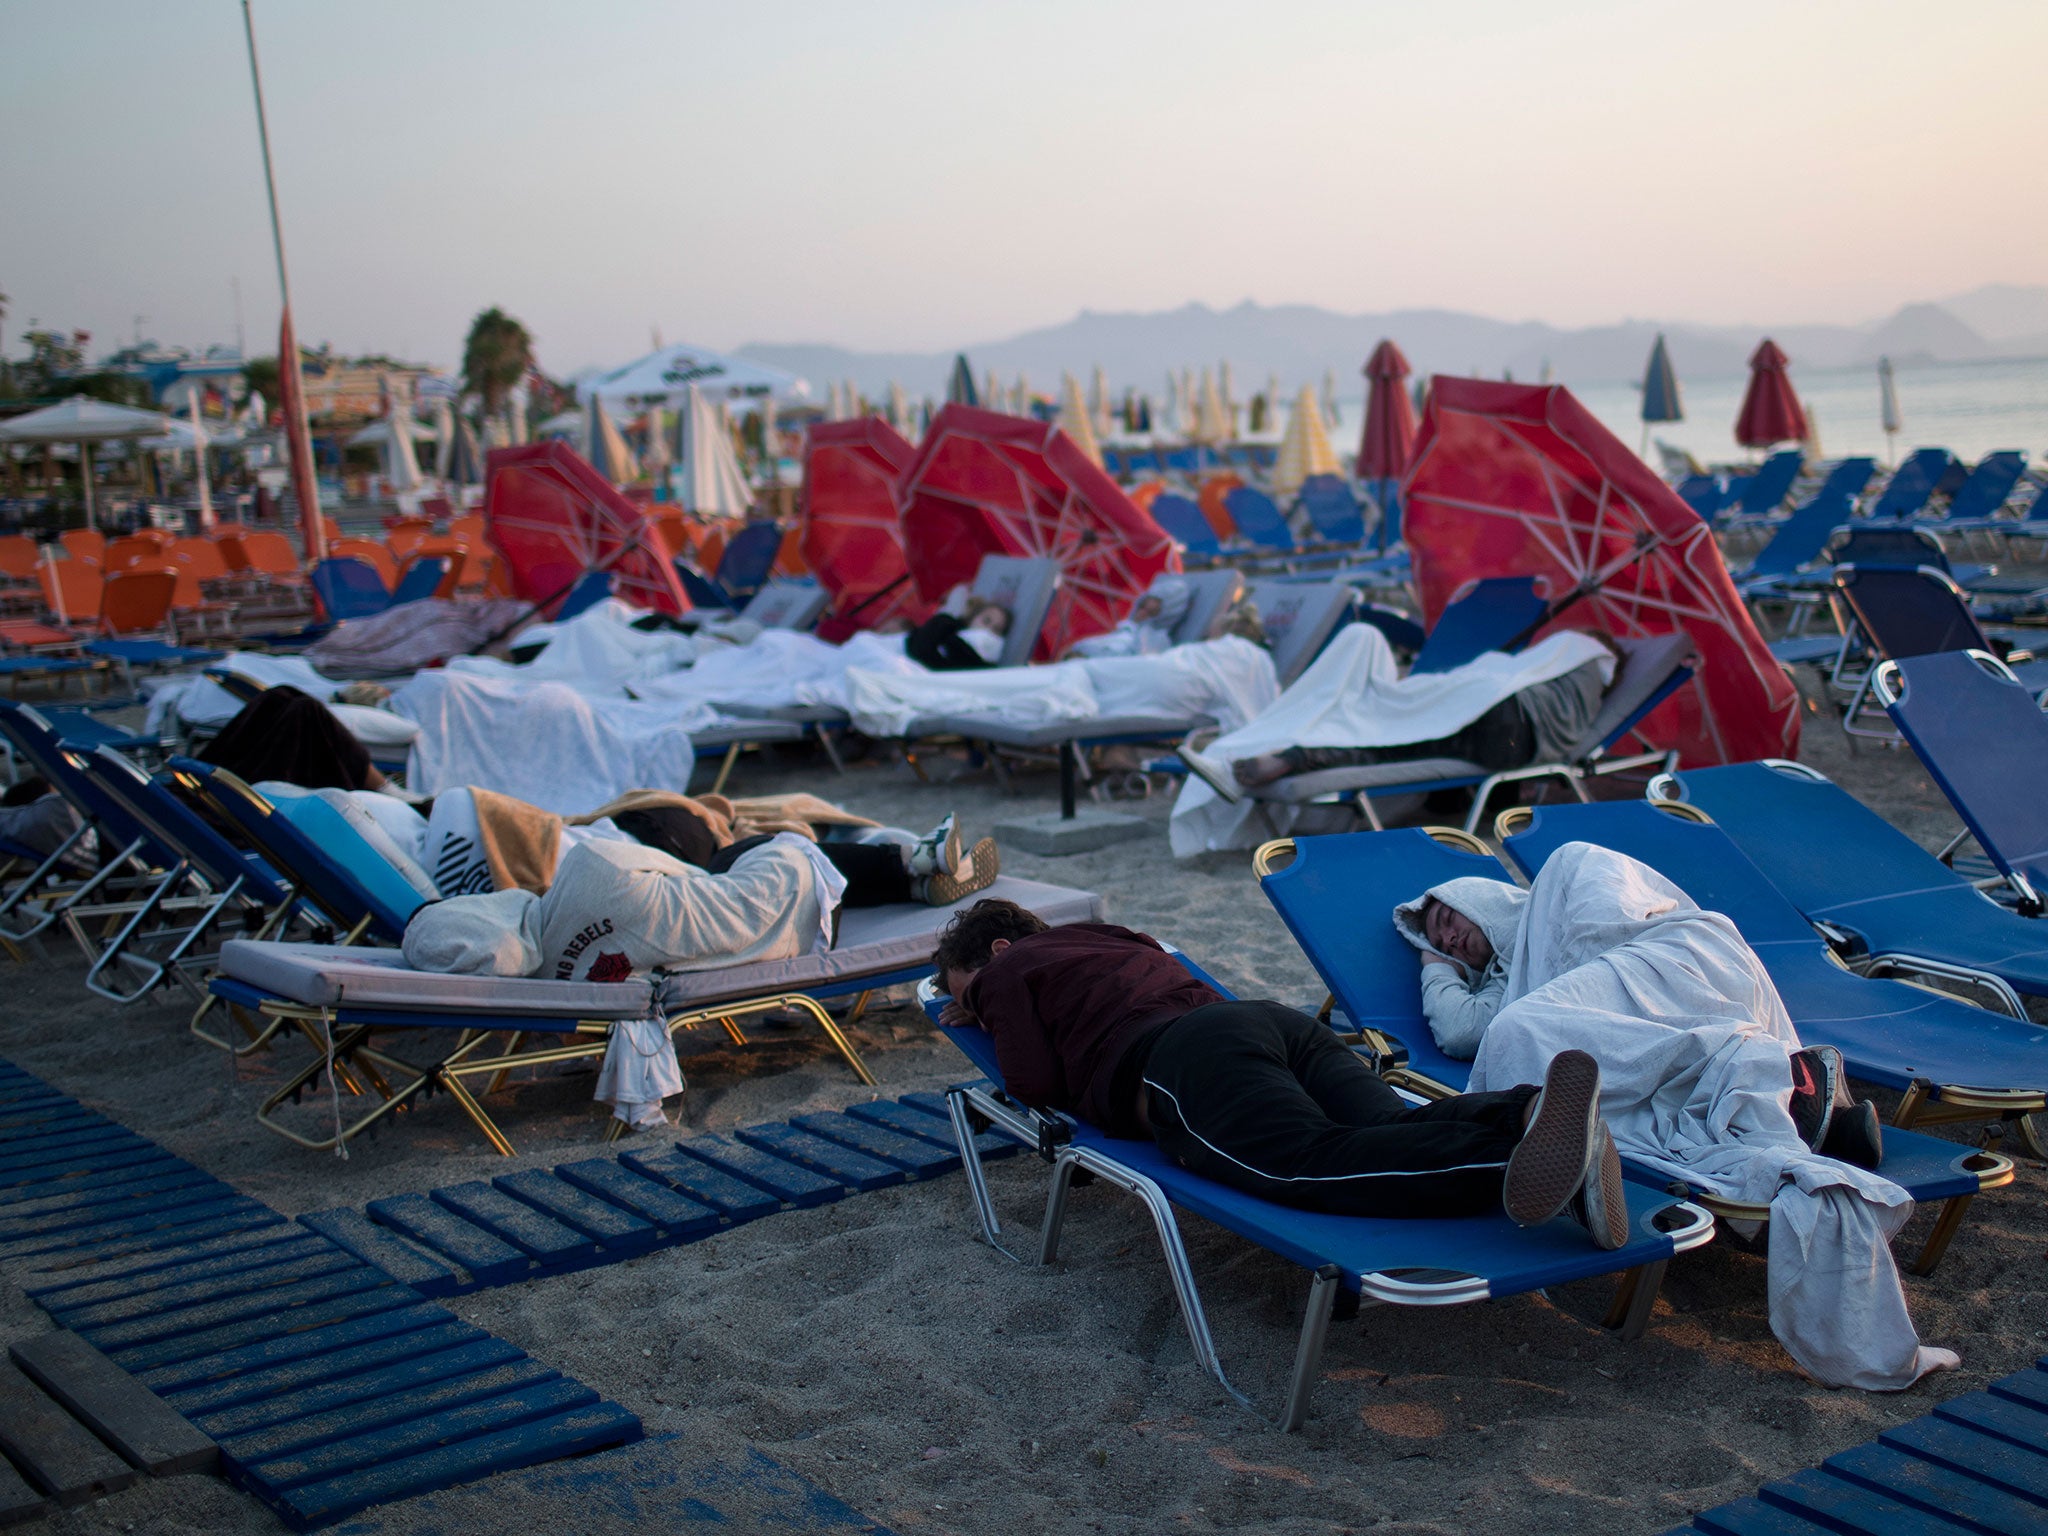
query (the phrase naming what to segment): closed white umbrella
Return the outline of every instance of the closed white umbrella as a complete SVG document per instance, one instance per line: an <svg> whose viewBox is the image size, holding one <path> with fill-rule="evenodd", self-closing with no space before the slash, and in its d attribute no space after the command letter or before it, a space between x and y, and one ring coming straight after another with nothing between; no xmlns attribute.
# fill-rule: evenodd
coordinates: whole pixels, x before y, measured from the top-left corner
<svg viewBox="0 0 2048 1536"><path fill-rule="evenodd" d="M436 479L445 482L449 479L451 463L455 448L453 402L444 394L435 399L434 422L436 445L434 474Z"/></svg>
<svg viewBox="0 0 2048 1536"><path fill-rule="evenodd" d="M1092 387L1090 403L1092 423L1099 438L1109 435L1113 429L1112 410L1105 370L1098 364L1093 367Z"/></svg>
<svg viewBox="0 0 2048 1536"><path fill-rule="evenodd" d="M1881 426L1887 438L1887 464L1892 463L1895 453L1895 437L1902 429L1903 424L1892 364L1887 355L1880 358L1877 367L1880 389Z"/></svg>
<svg viewBox="0 0 2048 1536"><path fill-rule="evenodd" d="M666 429L666 415L662 401L657 399L647 404L644 437L644 447L639 459L641 473L657 484L663 482L672 461Z"/></svg>
<svg viewBox="0 0 2048 1536"><path fill-rule="evenodd" d="M1320 405L1312 386L1304 386L1298 396L1277 456L1270 487L1276 496L1292 495L1310 475L1339 473L1339 464L1324 427Z"/></svg>
<svg viewBox="0 0 2048 1536"><path fill-rule="evenodd" d="M888 415L890 423L896 430L908 436L915 436L916 428L911 419L908 399L900 383L892 378L889 384L889 400Z"/></svg>
<svg viewBox="0 0 2048 1536"><path fill-rule="evenodd" d="M1061 408L1056 425L1099 468L1102 464L1102 455L1078 381L1071 374L1063 375Z"/></svg>
<svg viewBox="0 0 2048 1536"><path fill-rule="evenodd" d="M523 383L511 390L509 398L507 423L511 446L523 446L529 441L528 420L528 398L526 389Z"/></svg>
<svg viewBox="0 0 2048 1536"><path fill-rule="evenodd" d="M594 394L588 399L585 432L585 456L606 480L615 485L625 484L637 478L638 469L630 450L607 409L601 396Z"/></svg>
<svg viewBox="0 0 2048 1536"><path fill-rule="evenodd" d="M1336 395L1336 378L1333 370L1326 369L1322 387L1321 400L1327 424L1333 426L1338 422Z"/></svg>
<svg viewBox="0 0 2048 1536"><path fill-rule="evenodd" d="M693 385L688 387L681 410L680 457L674 478L678 502L684 510L708 516L746 516L754 501L734 452L731 435L714 403Z"/></svg>
<svg viewBox="0 0 2048 1536"><path fill-rule="evenodd" d="M190 424L195 440L194 446L199 502L199 520L202 531L211 531L215 524L210 488L209 468L206 457L207 441L200 404L201 391L196 388L188 393Z"/></svg>
<svg viewBox="0 0 2048 1536"><path fill-rule="evenodd" d="M1193 431L1189 434L1192 441L1212 446L1226 442L1232 434L1229 416L1220 395L1215 377L1211 370L1204 368L1200 393L1195 406L1195 419Z"/></svg>
<svg viewBox="0 0 2048 1536"><path fill-rule="evenodd" d="M409 398L401 384L387 388L387 418L390 429L389 440L385 447L386 479L394 494L409 494L418 490L422 480L414 445L414 431Z"/></svg>

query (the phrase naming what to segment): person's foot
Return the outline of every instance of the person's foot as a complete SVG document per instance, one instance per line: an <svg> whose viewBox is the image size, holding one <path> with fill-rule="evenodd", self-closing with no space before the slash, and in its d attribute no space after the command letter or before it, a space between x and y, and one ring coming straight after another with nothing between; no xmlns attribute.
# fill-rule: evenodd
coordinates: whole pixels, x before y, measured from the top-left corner
<svg viewBox="0 0 2048 1536"><path fill-rule="evenodd" d="M1883 1156L1881 1123L1875 1103L1866 1099L1834 1111L1826 1134L1818 1150L1825 1156L1873 1170L1880 1168Z"/></svg>
<svg viewBox="0 0 2048 1536"><path fill-rule="evenodd" d="M1189 745L1184 743L1174 749L1176 754L1191 772L1226 801L1234 804L1242 800L1243 792L1227 765L1206 756Z"/></svg>
<svg viewBox="0 0 2048 1536"><path fill-rule="evenodd" d="M1000 859L998 846L992 837L984 837L967 854L964 868L958 873L939 871L913 883L913 890L919 900L930 906L949 906L992 885L1000 873Z"/></svg>
<svg viewBox="0 0 2048 1536"><path fill-rule="evenodd" d="M1831 1120L1840 1102L1846 1099L1843 1089L1843 1062L1840 1051L1830 1046L1813 1046L1794 1052L1790 1059L1792 1086L1790 1112L1799 1137L1810 1149L1820 1150L1827 1137Z"/></svg>
<svg viewBox="0 0 2048 1536"><path fill-rule="evenodd" d="M1247 788L1256 788L1288 776L1289 766L1285 758L1278 754L1263 754L1252 758L1240 759L1231 764L1233 776L1240 785Z"/></svg>
<svg viewBox="0 0 2048 1536"><path fill-rule="evenodd" d="M915 878L941 873L956 875L961 871L963 860L963 845L957 826L955 813L949 812L933 830L913 846L910 855L909 873Z"/></svg>
<svg viewBox="0 0 2048 1536"><path fill-rule="evenodd" d="M1549 1064L1541 1092L1533 1102L1522 1138L1509 1159L1503 1182L1503 1204L1510 1218L1523 1227L1538 1226L1559 1214L1586 1183L1606 1134L1598 1112L1600 1074L1597 1063L1586 1051L1570 1050L1558 1054Z"/></svg>
<svg viewBox="0 0 2048 1536"><path fill-rule="evenodd" d="M1629 1222L1621 1164L1610 1133L1602 1120L1598 1125L1595 1150L1580 1189L1567 1202L1566 1213L1587 1230L1596 1246L1608 1251L1624 1247L1628 1239Z"/></svg>

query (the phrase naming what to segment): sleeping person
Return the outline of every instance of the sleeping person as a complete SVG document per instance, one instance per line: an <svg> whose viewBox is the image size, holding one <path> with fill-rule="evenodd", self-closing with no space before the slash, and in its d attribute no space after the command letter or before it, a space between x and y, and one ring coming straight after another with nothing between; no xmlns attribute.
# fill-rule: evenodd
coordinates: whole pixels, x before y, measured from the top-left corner
<svg viewBox="0 0 2048 1536"><path fill-rule="evenodd" d="M1075 641L1067 654L1088 659L1158 654L1174 646L1174 631L1186 616L1193 600L1193 587L1184 578L1168 576L1155 580L1134 605L1129 616L1106 633Z"/></svg>
<svg viewBox="0 0 2048 1536"><path fill-rule="evenodd" d="M974 670L998 666L1003 655L1011 616L1005 607L978 597L968 597L963 614L956 615L943 610L909 632L905 639L905 654L932 671Z"/></svg>
<svg viewBox="0 0 2048 1536"><path fill-rule="evenodd" d="M1472 1059L1471 1092L1524 1082L1560 1051L1583 1050L1601 1065L1601 1110L1623 1157L1723 1198L1770 1208L1769 1289L1773 1330L1806 1372L1824 1384L1895 1390L1957 1362L1952 1352L1919 1346L1888 1244L1913 1211L1906 1192L1873 1171L1883 1154L1874 1104L1848 1102L1838 1052L1803 1047L1765 967L1727 916L1705 910L1653 869L1613 850L1575 841L1552 853L1528 890L1476 877L1446 882L1395 908L1392 921L1422 959L1424 1012L1444 1054Z"/></svg>

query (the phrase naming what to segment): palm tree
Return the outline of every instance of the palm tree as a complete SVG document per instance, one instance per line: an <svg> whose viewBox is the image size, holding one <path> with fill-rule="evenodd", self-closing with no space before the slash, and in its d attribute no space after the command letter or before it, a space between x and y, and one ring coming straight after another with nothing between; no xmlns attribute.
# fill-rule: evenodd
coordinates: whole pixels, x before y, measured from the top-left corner
<svg viewBox="0 0 2048 1536"><path fill-rule="evenodd" d="M501 409L508 395L533 366L532 339L521 323L494 306L480 313L472 323L465 346L463 368L466 389L480 398L487 417Z"/></svg>

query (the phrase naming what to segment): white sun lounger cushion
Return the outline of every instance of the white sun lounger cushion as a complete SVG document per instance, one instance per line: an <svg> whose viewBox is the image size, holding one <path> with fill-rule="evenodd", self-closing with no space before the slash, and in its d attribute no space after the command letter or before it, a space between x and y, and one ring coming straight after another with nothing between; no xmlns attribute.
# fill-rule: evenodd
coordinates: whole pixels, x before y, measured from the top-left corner
<svg viewBox="0 0 2048 1536"><path fill-rule="evenodd" d="M509 1014L530 1017L613 1019L644 1017L653 1009L652 984L645 978L613 983L445 974L408 969L401 950L232 939L221 947L220 967L222 974L290 1000L316 1006L340 1006L409 1011Z"/></svg>
<svg viewBox="0 0 2048 1536"><path fill-rule="evenodd" d="M1004 876L984 890L949 908L900 905L842 910L837 945L832 951L726 969L678 974L666 977L661 1001L669 1013L715 1001L809 987L862 976L885 974L928 962L941 931L956 912L983 899L1007 899L1029 909L1050 925L1102 920L1106 905L1097 893Z"/></svg>

